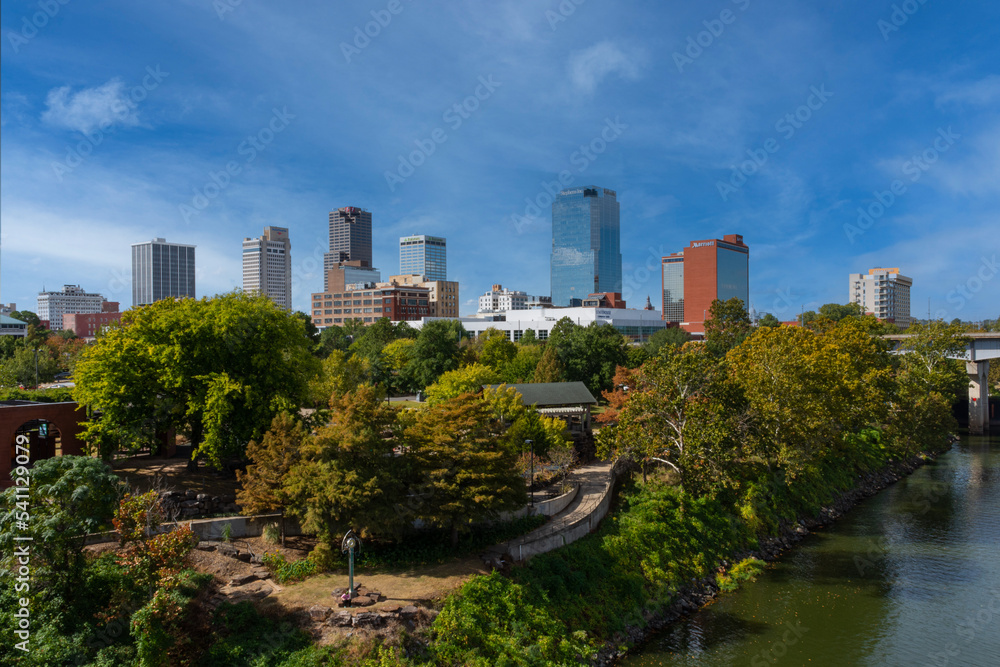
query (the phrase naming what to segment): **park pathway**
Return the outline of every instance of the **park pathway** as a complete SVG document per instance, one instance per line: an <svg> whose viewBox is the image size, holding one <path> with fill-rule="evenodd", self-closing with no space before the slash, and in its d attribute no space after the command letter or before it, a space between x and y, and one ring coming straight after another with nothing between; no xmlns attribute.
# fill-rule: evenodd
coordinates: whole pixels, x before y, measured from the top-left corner
<svg viewBox="0 0 1000 667"><path fill-rule="evenodd" d="M490 548L485 555L523 561L535 555L555 549L570 543L595 529L608 510L614 483L611 462L599 462L578 468L569 475L567 482L580 484L580 489L575 499L561 512L555 515L543 526L527 534Z"/></svg>

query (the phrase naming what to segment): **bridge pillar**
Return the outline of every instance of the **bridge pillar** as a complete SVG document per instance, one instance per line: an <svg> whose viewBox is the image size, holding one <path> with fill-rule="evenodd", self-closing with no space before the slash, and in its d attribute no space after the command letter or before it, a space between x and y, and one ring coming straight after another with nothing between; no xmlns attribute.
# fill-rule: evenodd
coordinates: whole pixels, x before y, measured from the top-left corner
<svg viewBox="0 0 1000 667"><path fill-rule="evenodd" d="M967 362L967 372L970 380L969 391L969 434L980 435L989 432L989 386L988 382L989 366L989 360L974 362Z"/></svg>

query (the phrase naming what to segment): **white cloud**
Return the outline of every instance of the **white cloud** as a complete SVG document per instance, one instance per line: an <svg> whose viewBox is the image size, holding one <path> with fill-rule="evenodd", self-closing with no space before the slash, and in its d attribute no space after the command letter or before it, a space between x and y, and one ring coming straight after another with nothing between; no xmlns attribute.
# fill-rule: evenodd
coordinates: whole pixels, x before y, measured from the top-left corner
<svg viewBox="0 0 1000 667"><path fill-rule="evenodd" d="M971 83L956 84L948 87L936 97L936 103L940 106L948 104L967 104L973 106L985 106L991 104L1000 99L1000 75L991 75Z"/></svg>
<svg viewBox="0 0 1000 667"><path fill-rule="evenodd" d="M611 42L605 41L583 50L574 52L569 56L569 72L572 83L580 91L591 94L607 75L617 73L620 77L630 80L636 80L639 76L639 68L634 58L627 55L617 46Z"/></svg>
<svg viewBox="0 0 1000 667"><path fill-rule="evenodd" d="M46 100L47 108L43 113L41 119L45 122L55 126L87 133L99 127L109 127L114 125L135 126L139 125L139 119L134 109L135 105L128 96L124 82L118 78L113 78L104 84L72 93L69 86L55 88L49 92Z"/></svg>

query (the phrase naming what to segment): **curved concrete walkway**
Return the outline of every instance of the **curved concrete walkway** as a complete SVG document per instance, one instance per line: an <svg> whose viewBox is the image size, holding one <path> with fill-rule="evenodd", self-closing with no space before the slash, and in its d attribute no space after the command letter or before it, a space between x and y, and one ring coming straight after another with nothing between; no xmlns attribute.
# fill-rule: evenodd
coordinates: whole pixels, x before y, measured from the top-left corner
<svg viewBox="0 0 1000 667"><path fill-rule="evenodd" d="M530 533L490 548L489 553L516 561L524 561L535 555L555 549L570 543L594 530L609 510L614 481L613 466L610 462L601 462L578 468L570 474L566 481L580 483L580 489L574 501L561 512L555 515L544 525Z"/></svg>

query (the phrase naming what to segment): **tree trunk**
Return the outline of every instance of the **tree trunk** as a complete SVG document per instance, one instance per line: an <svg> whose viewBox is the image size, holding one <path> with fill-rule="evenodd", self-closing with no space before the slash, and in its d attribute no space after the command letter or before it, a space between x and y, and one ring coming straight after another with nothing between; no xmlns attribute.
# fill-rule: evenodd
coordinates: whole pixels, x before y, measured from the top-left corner
<svg viewBox="0 0 1000 667"><path fill-rule="evenodd" d="M197 464L196 453L202 440L203 432L202 424L200 420L196 420L191 423L191 435L192 453L191 458L188 462L187 466L189 471L197 471Z"/></svg>
<svg viewBox="0 0 1000 667"><path fill-rule="evenodd" d="M281 546L284 547L286 546L285 537L286 537L285 528L285 514L283 508L280 512L280 526Z"/></svg>

